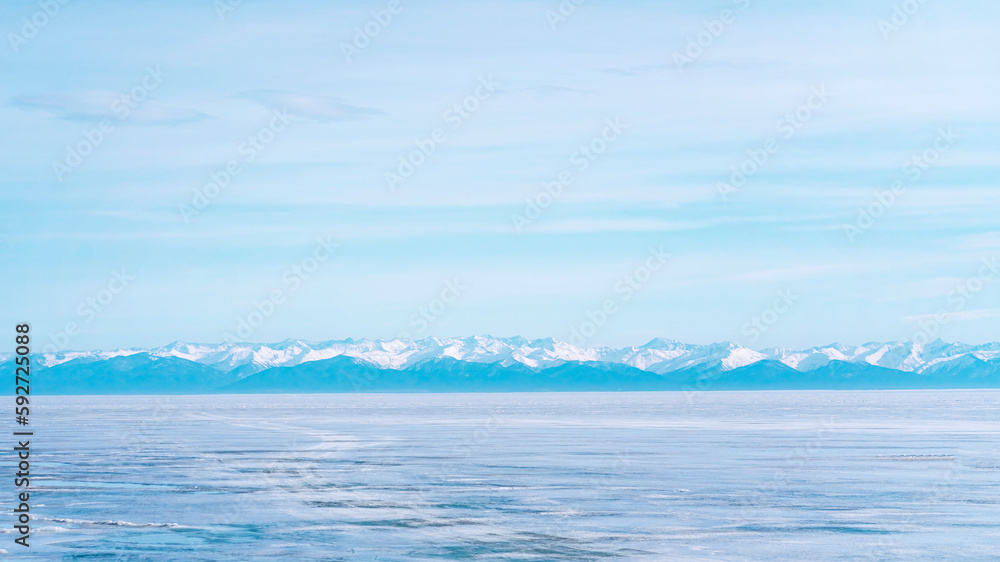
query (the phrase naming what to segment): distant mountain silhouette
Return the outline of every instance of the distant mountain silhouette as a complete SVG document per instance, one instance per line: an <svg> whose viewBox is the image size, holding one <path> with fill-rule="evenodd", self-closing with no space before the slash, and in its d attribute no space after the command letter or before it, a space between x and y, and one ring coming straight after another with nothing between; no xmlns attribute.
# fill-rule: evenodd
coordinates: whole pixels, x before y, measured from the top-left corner
<svg viewBox="0 0 1000 562"><path fill-rule="evenodd" d="M47 367L32 367L32 394L136 394L445 392L588 391L676 391L834 389L878 390L884 389L1000 388L1000 360L984 360L968 353L937 361L919 372L895 369L858 361L829 360L807 370L798 370L777 359L762 359L732 368L716 360L674 362L674 370L645 370L617 361L552 360L538 367L507 359L490 362L430 356L400 368L382 367L364 359L343 354L287 366L249 367L250 363L232 364L229 371L180 357L139 352L103 358L87 354ZM729 347L714 346L706 356L713 357ZM13 370L13 361L8 359L3 367ZM676 348L676 342L666 342Z"/></svg>

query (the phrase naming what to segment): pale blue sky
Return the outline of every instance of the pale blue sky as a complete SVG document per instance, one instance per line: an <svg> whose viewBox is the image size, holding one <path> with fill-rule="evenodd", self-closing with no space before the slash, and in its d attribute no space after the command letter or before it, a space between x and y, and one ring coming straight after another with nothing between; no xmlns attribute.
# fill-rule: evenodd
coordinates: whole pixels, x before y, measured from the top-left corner
<svg viewBox="0 0 1000 562"><path fill-rule="evenodd" d="M565 338L608 298L621 306L587 344L628 345L663 337L698 343L731 340L755 347L910 339L924 315L952 312L935 336L972 343L1000 340L1000 277L957 301L948 294L980 273L981 260L1000 253L1000 151L999 5L991 2L926 3L895 31L881 32L879 22L892 18L894 2L586 2L553 29L546 16L559 2L399 2L403 9L348 62L342 47L389 2L272 2L248 0L220 18L211 0L154 5L80 0L43 19L34 3L5 3L0 10L5 43L0 50L0 238L0 324L31 320L37 339L71 349L153 346L176 340L219 341L276 288L287 297L247 339L252 341L478 334ZM186 223L179 209L232 159L242 170L206 209ZM447 137L396 191L388 189L385 174L439 127ZM511 218L564 170L574 178L532 224L517 232ZM115 128L60 182L52 166L106 118ZM313 254L318 236L339 240L340 250L293 290L283 273ZM661 246L673 257L628 299L615 291L617 283ZM853 243L842 229L897 180L905 189ZM771 138L777 148L744 186L724 199L717 186ZM731 20L682 71L673 57L727 9ZM274 109L296 115L250 163L240 144L274 121ZM571 156L605 130L608 118L626 127L584 171ZM497 85L456 128L446 112L491 77ZM765 313L783 288L798 298L754 339L745 325ZM424 325L412 317L435 302L452 278L468 288ZM91 304L121 268L136 278L98 312ZM917 180L906 162L936 144L946 149ZM814 109L788 139L779 120L812 100ZM119 99L147 79L148 97L123 116ZM13 38L31 17L48 22L23 43ZM832 92L826 102L810 97L812 87ZM941 144L942 128L958 138ZM72 321L80 333L60 336Z"/></svg>

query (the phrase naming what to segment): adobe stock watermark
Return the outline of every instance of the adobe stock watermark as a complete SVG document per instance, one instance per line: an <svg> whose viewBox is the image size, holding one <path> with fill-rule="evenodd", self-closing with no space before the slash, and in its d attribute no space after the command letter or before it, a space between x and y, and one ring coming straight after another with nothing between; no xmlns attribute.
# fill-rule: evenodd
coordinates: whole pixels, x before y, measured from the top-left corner
<svg viewBox="0 0 1000 562"><path fill-rule="evenodd" d="M81 301L76 308L76 314L82 319L80 322L74 321L67 322L61 331L48 334L49 342L41 349L45 353L55 353L67 349L72 339L82 333L82 328L93 323L95 319L111 305L122 292L136 279L123 268L111 271L111 276L105 286L92 295Z"/></svg>
<svg viewBox="0 0 1000 562"><path fill-rule="evenodd" d="M878 28L884 40L888 41L891 35L897 32L910 21L910 18L915 15L929 0L903 0L902 2L893 5L893 9L892 13L888 19L880 19L878 22Z"/></svg>
<svg viewBox="0 0 1000 562"><path fill-rule="evenodd" d="M919 345L925 345L937 338L942 328L956 318L961 318L966 307L984 288L1000 274L1000 261L995 253L988 257L981 257L981 264L975 275L969 277L954 287L945 297L948 307L940 309L932 314L916 316L909 318L916 321L918 329L911 335L910 341Z"/></svg>
<svg viewBox="0 0 1000 562"><path fill-rule="evenodd" d="M306 280L319 270L322 264L332 258L336 249L341 245L337 242L333 241L331 236L316 238L317 243L311 254L292 265L281 275L282 288L276 288L270 291L263 299L254 301L253 310L245 315L237 317L234 330L223 334L224 341L232 343L242 341L247 341L257 329L261 327L291 295L298 291Z"/></svg>
<svg viewBox="0 0 1000 562"><path fill-rule="evenodd" d="M30 17L23 18L18 33L12 32L8 32L8 41L14 53L17 54L31 40L37 36L60 12L62 7L69 3L69 0L42 0L37 3L39 9L33 13Z"/></svg>
<svg viewBox="0 0 1000 562"><path fill-rule="evenodd" d="M244 0L213 0L213 7L220 21L225 21L227 16L243 4Z"/></svg>
<svg viewBox="0 0 1000 562"><path fill-rule="evenodd" d="M551 30L555 30L559 24L564 23L570 17L575 14L579 6L583 4L586 0L561 0L555 10L550 9L545 11L545 16Z"/></svg>
<svg viewBox="0 0 1000 562"><path fill-rule="evenodd" d="M341 42L340 46L343 56L348 64L352 63L352 58L358 55L371 44L373 40L383 32L391 23L394 17L403 11L403 6L399 0L390 0L384 9L380 9L370 12L372 18L362 26L355 28L355 34L351 43Z"/></svg>
<svg viewBox="0 0 1000 562"><path fill-rule="evenodd" d="M790 288L777 290L771 306L762 311L760 314L753 317L742 326L741 333L749 338L751 342L755 342L776 323L781 316L788 312L799 299L799 295L795 294Z"/></svg>
<svg viewBox="0 0 1000 562"><path fill-rule="evenodd" d="M189 204L183 203L179 205L179 212L185 223L190 223L193 218L198 216L217 198L228 188L234 178L238 177L244 170L245 166L253 162L296 117L286 109L273 110L269 124L261 128L255 133L250 135L237 146L237 153L241 158L230 159L223 167L209 174L210 180L201 187L193 189L193 194Z"/></svg>
<svg viewBox="0 0 1000 562"><path fill-rule="evenodd" d="M949 152L959 138L950 127L939 129L933 144L920 153L911 157L904 165L902 171L905 176L905 180L895 180L888 189L873 192L873 199L867 206L858 208L858 216L853 224L847 223L840 225L850 243L854 243L857 238L873 227L878 219L884 215L906 191L907 185L915 183L922 178L924 174L936 164L943 154Z"/></svg>
<svg viewBox="0 0 1000 562"><path fill-rule="evenodd" d="M605 126L600 134L596 136L573 152L569 158L570 166L559 172L554 180L543 182L541 190L534 196L525 200L525 205L522 213L512 213L511 222L518 234L522 233L524 228L532 223L542 215L543 211L552 205L554 201L562 195L566 187L572 184L575 178L574 170L578 173L587 170L592 163L605 153L612 144L618 140L627 127L617 118L605 120Z"/></svg>
<svg viewBox="0 0 1000 562"><path fill-rule="evenodd" d="M425 306L420 306L408 319L410 326L415 328L418 335L423 333L435 322L468 290L467 286L462 284L458 277L444 280L444 286L436 297L427 302ZM402 330L397 337L401 339L411 339L411 333Z"/></svg>
<svg viewBox="0 0 1000 562"><path fill-rule="evenodd" d="M88 156L94 152L116 129L115 121L108 119L103 119L93 128L84 129L82 133L82 139L71 145L66 145L66 154L61 161L56 160L51 163L51 167L58 181L62 182L67 174L77 170ZM146 74L134 88L128 93L115 98L110 104L109 109L114 112L117 121L122 122L129 118L133 110L138 109L162 83L167 74L158 65L154 68L150 66L146 66Z"/></svg>
<svg viewBox="0 0 1000 562"><path fill-rule="evenodd" d="M836 418L830 418L822 421L820 425L815 429L815 436L803 445L798 446L785 458L785 465L774 473L770 481L765 482L755 488L740 504L738 511L740 521L745 523L757 518L761 508L771 508L776 505L775 498L769 497L776 491L789 486L791 478L789 473L794 470L805 471L810 469L809 462L818 460L819 453L838 432L837 422Z"/></svg>
<svg viewBox="0 0 1000 562"><path fill-rule="evenodd" d="M443 316L450 307L460 299L468 290L467 286L462 284L459 277L444 280L444 286L436 297L432 298L409 317L409 323L411 327L417 328L417 335L424 333L431 325ZM371 384L383 375L381 369L370 364L365 363L358 368L363 372L359 375L350 371L346 375L350 381L355 392L359 392L362 388ZM395 337L406 340L413 339L413 335L408 330L401 330Z"/></svg>
<svg viewBox="0 0 1000 562"><path fill-rule="evenodd" d="M462 465L482 452L492 453L489 446L506 427L510 415L502 417L496 413L491 413L489 417L481 422L464 436L457 439L457 443L445 454L435 473L427 474L427 480L430 486L420 486L412 489L407 502L409 511L412 515L429 521L440 519L440 512L435 509L442 504L439 494L435 491L442 486L453 482L454 475L462 469ZM456 533L455 526L443 530L454 539L460 539L461 533Z"/></svg>
<svg viewBox="0 0 1000 562"><path fill-rule="evenodd" d="M674 51L672 58L678 71L683 72L686 66L691 65L704 54L736 19L739 12L745 11L751 4L750 0L732 0L738 11L728 8L721 10L716 18L702 21L704 29L693 36L688 38L688 42L683 51Z"/></svg>
<svg viewBox="0 0 1000 562"><path fill-rule="evenodd" d="M769 137L758 147L747 150L747 157L737 166L730 166L731 174L728 182L719 182L716 189L724 201L728 201L729 195L738 192L755 175L761 171L775 154L781 149L781 143L777 137ZM793 111L787 113L777 120L774 127L776 133L786 141L792 139L805 124L813 118L818 111L828 103L833 94L825 85L811 86L809 97Z"/></svg>
<svg viewBox="0 0 1000 562"><path fill-rule="evenodd" d="M567 342L578 347L583 347L588 339L592 337L620 310L622 305L631 300L640 289L652 279L654 273L662 269L672 255L663 251L662 246L658 248L649 248L649 254L644 262L626 274L614 284L613 289L616 296L605 300L598 309L587 310L585 314L587 319L570 328L570 336Z"/></svg>
<svg viewBox="0 0 1000 562"><path fill-rule="evenodd" d="M483 451L497 432L504 427L505 422L503 418L498 417L496 413L491 413L489 418L481 423L479 427L460 440L451 450L440 470L442 478L446 477L456 469L460 459L470 458Z"/></svg>
<svg viewBox="0 0 1000 562"><path fill-rule="evenodd" d="M928 512L935 503L946 503L948 510L954 503L954 490L951 486L959 476L961 472L967 472L970 468L963 465L960 459L954 456L944 458L947 460L947 469L940 478L935 478L934 483L925 493L919 496L920 500L915 509L908 510L903 517L895 520L896 528L924 528L927 522L926 517ZM898 533L880 536L877 540L870 540L865 544L871 549L871 555L863 559L884 560L898 557L900 541Z"/></svg>
<svg viewBox="0 0 1000 562"><path fill-rule="evenodd" d="M610 489L627 481L628 476L636 470L633 466L636 462L634 452L629 450L618 450L613 453L613 457L607 466L607 470L595 470L575 489L579 494L580 499L594 499L601 493L615 493Z"/></svg>
<svg viewBox="0 0 1000 562"><path fill-rule="evenodd" d="M384 177L389 189L393 192L408 179L435 153L438 147L448 139L448 134L444 128L439 127L432 130L427 137L413 140L416 148L407 154L399 156L396 170L385 172ZM500 85L491 74L485 77L478 77L478 83L473 92L443 112L442 118L450 127L451 131L457 131L474 113L480 109L482 103L491 97Z"/></svg>

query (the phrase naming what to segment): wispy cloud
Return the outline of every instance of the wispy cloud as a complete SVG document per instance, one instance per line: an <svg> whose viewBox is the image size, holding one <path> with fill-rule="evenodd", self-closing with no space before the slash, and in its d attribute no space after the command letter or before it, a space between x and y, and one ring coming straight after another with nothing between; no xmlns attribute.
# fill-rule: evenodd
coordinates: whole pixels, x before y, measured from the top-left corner
<svg viewBox="0 0 1000 562"><path fill-rule="evenodd" d="M71 121L93 122L107 119L139 125L174 124L199 120L207 117L204 113L191 109L166 105L152 101L129 105L126 96L120 93L107 91L85 91L66 93L28 94L16 97L9 101L10 106L22 109L40 111L53 118Z"/></svg>
<svg viewBox="0 0 1000 562"><path fill-rule="evenodd" d="M633 77L642 74L654 71L665 70L672 68L674 64L662 63L664 64L648 65L643 65L620 68L612 67L600 69L597 70L600 72L622 76Z"/></svg>
<svg viewBox="0 0 1000 562"><path fill-rule="evenodd" d="M234 97L250 100L271 108L285 108L298 117L309 119L319 122L344 121L362 119L385 113L378 109L352 105L337 97L309 95L277 90L252 90L243 92Z"/></svg>
<svg viewBox="0 0 1000 562"><path fill-rule="evenodd" d="M529 90L542 97L547 97L560 94L581 95L587 96L596 94L597 92L593 90L575 88L571 87L552 85L535 85L527 88Z"/></svg>
<svg viewBox="0 0 1000 562"><path fill-rule="evenodd" d="M756 70L772 68L780 68L793 65L787 61L757 58L747 59L711 59L701 60L687 68L694 69L749 70ZM675 63L662 63L660 64L650 64L627 67L612 67L600 69L597 71L621 76L633 77L652 72L670 70L676 70L677 66Z"/></svg>
<svg viewBox="0 0 1000 562"><path fill-rule="evenodd" d="M939 314L928 314L909 316L903 318L904 321L917 322L924 320L951 321L976 320L1000 317L1000 308L993 308L991 309L982 309L954 312L950 312Z"/></svg>
<svg viewBox="0 0 1000 562"><path fill-rule="evenodd" d="M991 232L986 232L965 237L961 241L961 246L965 248L981 249L994 248L1000 248L1000 231L995 231Z"/></svg>
<svg viewBox="0 0 1000 562"><path fill-rule="evenodd" d="M736 280L748 282L767 282L817 278L837 273L844 273L849 269L842 265L812 265L810 266L802 266L764 270L747 273L736 277Z"/></svg>
<svg viewBox="0 0 1000 562"><path fill-rule="evenodd" d="M880 288L880 294L871 296L875 302L901 302L924 299L941 299L952 289L965 279L958 277L933 277L935 278L922 279L890 285Z"/></svg>

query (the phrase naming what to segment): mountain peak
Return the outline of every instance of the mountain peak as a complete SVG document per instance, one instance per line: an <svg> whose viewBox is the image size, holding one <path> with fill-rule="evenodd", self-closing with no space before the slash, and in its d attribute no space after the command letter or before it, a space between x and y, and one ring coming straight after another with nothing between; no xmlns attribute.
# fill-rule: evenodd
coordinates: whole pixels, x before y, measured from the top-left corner
<svg viewBox="0 0 1000 562"><path fill-rule="evenodd" d="M639 347L586 347L549 337L530 340L520 336L501 338L487 334L452 338L427 337L420 339L347 339L316 342L297 339L287 339L278 343L190 343L179 340L155 349L122 349L110 351L63 351L39 356L39 366L48 367L75 360L94 361L143 354L159 357L175 357L198 363L224 372L296 365L344 356L385 368L401 369L422 361L445 358L474 363L520 364L532 368L543 368L563 362L616 363L660 374L679 369L706 368L734 369L766 360L776 361L799 371L810 371L835 361L921 373L929 369L941 369L943 365L978 365L984 362L1000 362L1000 343L973 345L946 342L939 338L922 346L909 341L869 342L855 347L838 343L801 350L778 347L755 350L730 341L716 342L708 345L690 344L667 338L654 338ZM13 355L0 353L0 361L9 361Z"/></svg>
<svg viewBox="0 0 1000 562"><path fill-rule="evenodd" d="M645 349L656 348L662 348L673 349L679 347L686 347L686 344L676 340L658 337L652 339L648 342L640 347Z"/></svg>

